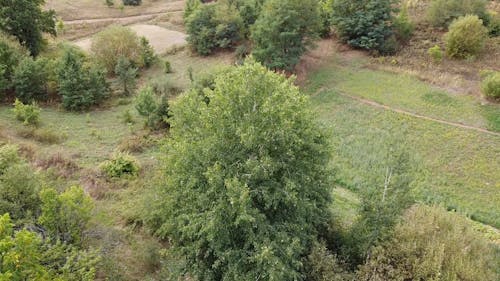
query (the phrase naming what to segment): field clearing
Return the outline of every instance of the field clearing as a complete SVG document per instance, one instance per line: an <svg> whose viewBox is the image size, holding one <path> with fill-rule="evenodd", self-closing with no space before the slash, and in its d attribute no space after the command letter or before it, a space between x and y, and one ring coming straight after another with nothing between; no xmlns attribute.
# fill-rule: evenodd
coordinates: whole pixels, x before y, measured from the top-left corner
<svg viewBox="0 0 500 281"><path fill-rule="evenodd" d="M158 26L154 25L142 24L136 24L129 26L140 37L145 37L158 54L163 54L168 50L175 47L182 47L186 45L186 34L177 31L171 30ZM89 52L91 48L93 36L88 38L82 39L73 43L85 51Z"/></svg>
<svg viewBox="0 0 500 281"><path fill-rule="evenodd" d="M121 0L113 0L115 6L111 7L107 7L104 0L78 0L74 1L70 0L47 0L45 5L46 9L52 9L56 11L57 15L65 21L69 21L95 19L126 17L162 13L168 11L182 11L184 7L184 0L143 0L141 6L125 6L121 10Z"/></svg>
<svg viewBox="0 0 500 281"><path fill-rule="evenodd" d="M304 88L313 96L312 101L321 121L331 130L335 149L333 161L339 179L345 187L355 190L359 178L369 173L364 162L374 156L378 150L377 143L393 141L395 136L393 132L402 134L422 164L422 171L416 171L417 185L420 201L441 203L450 209L455 209L468 215L475 220L500 228L500 210L498 204L500 198L500 137L493 135L457 128L408 116L362 104L355 100L342 96L340 92L371 99L389 105L448 120L498 128L498 121L499 108L490 106L483 108L468 96L456 95L436 90L412 77L393 74L363 68L364 61L361 57L350 61L335 56L331 61L310 75L310 83ZM485 118L489 114L496 118ZM413 99L414 103L406 102ZM464 111L464 117L459 116Z"/></svg>

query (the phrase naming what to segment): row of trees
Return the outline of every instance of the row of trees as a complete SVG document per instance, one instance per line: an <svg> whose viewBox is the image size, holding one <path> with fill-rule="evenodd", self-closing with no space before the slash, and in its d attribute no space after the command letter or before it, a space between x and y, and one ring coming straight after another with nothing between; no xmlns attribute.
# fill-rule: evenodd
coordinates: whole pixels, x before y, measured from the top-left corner
<svg viewBox="0 0 500 281"><path fill-rule="evenodd" d="M226 69L202 83L197 83L172 106L171 135L166 141L163 175L146 206L144 221L159 238L168 240L181 266L169 273L172 281L182 277L197 280L432 280L497 280L494 249L482 238L472 231L468 221L439 208L414 205L411 170L416 168L410 154L402 141L380 144L380 158L384 161L365 161L371 175L358 187L361 200L358 219L346 230L331 212L333 180L330 162L331 149L327 132L317 124L307 99L290 80L249 59L242 66Z"/></svg>

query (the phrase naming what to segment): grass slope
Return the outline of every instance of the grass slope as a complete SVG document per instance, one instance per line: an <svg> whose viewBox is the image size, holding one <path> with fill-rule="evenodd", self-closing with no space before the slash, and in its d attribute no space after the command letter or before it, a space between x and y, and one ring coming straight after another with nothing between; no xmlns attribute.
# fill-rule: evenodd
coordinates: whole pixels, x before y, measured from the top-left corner
<svg viewBox="0 0 500 281"><path fill-rule="evenodd" d="M371 173L366 168L365 161L378 153L377 143L393 141L396 137L393 132L402 134L422 164L422 169L415 171L420 199L429 202L438 202L471 216L475 220L500 228L500 169L500 137L483 133L457 128L372 107L340 95L340 92L369 99L401 109L449 121L490 128L498 128L498 119L500 108L491 106L485 108L468 97L449 94L435 89L426 84L408 76L404 76L363 68L363 59L348 61L337 58L309 76L309 83L305 89L313 96L312 101L320 119L332 132L335 150L333 163L337 171L337 177L344 186L353 189L361 176Z"/></svg>

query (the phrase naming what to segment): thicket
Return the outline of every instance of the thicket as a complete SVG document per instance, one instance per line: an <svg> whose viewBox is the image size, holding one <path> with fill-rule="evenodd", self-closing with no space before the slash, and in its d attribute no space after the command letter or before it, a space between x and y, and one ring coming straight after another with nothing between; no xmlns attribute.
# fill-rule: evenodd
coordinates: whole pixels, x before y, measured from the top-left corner
<svg viewBox="0 0 500 281"><path fill-rule="evenodd" d="M0 99L2 91L8 89L12 87L12 82L15 69L22 60L28 56L28 51L18 43L15 37L7 35L1 31L0 34L0 95Z"/></svg>
<svg viewBox="0 0 500 281"><path fill-rule="evenodd" d="M163 182L145 220L160 238L170 240L173 249L185 262L182 268L193 277L202 280L300 280L306 276L303 264L314 244L329 222L330 186L328 164L330 153L326 136L314 121L307 99L289 79L268 70L256 62L248 61L242 66L230 69L216 77L213 90L205 89L209 102L193 90L180 97L173 108L173 124L166 148L169 152L166 156Z"/></svg>
<svg viewBox="0 0 500 281"><path fill-rule="evenodd" d="M401 221L395 228L392 237L380 245L374 248L366 264L361 267L358 280L366 281L377 280L458 280L467 281L482 280L489 281L498 280L498 274L494 271L498 262L494 247L484 240L478 232L474 231L470 223L456 214L448 212L442 208L417 205L408 210Z"/></svg>
<svg viewBox="0 0 500 281"><path fill-rule="evenodd" d="M447 55L453 58L457 58L462 59L478 55L483 50L487 36L487 29L484 27L481 19L474 15L466 15L468 16L461 17L457 19L450 24L448 33L445 35L446 47L446 51Z"/></svg>
<svg viewBox="0 0 500 281"><path fill-rule="evenodd" d="M292 70L299 61L302 55L312 44L317 37L320 29L320 19L318 1L312 0L303 1L295 0L288 0L284 1L274 0L270 0L265 2L264 6L260 15L251 30L251 38L253 42L253 47L252 54L257 61L272 69L279 69Z"/></svg>
<svg viewBox="0 0 500 281"><path fill-rule="evenodd" d="M488 16L486 6L487 1L483 0L432 0L431 4L427 12L427 17L430 23L435 26L438 27L446 28L451 22L460 17L468 15L476 15L486 23L488 23Z"/></svg>
<svg viewBox="0 0 500 281"><path fill-rule="evenodd" d="M0 279L16 281L29 280L47 280L90 281L96 278L96 267L99 261L98 251L82 249L80 242L88 221L92 207L91 200L84 192L81 187L73 187L68 189L60 194L53 189L42 189L42 179L19 155L17 146L1 145L0 150L0 259L3 263L0 267Z"/></svg>
<svg viewBox="0 0 500 281"><path fill-rule="evenodd" d="M13 82L16 95L17 98L24 102L31 102L35 100L47 100L47 89L48 77L46 61L39 59L35 60L30 57L27 57L21 61L14 71L13 78Z"/></svg>

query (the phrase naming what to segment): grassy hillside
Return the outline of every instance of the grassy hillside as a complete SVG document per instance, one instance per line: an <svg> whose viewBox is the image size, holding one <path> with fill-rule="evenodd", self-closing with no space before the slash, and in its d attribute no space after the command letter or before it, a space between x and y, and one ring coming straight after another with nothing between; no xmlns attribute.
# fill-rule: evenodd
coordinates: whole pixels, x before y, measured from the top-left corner
<svg viewBox="0 0 500 281"><path fill-rule="evenodd" d="M371 172L366 168L365 161L378 153L377 143L388 142L402 134L422 164L421 170L415 171L420 200L441 203L450 209L455 209L468 215L473 219L500 228L500 210L498 204L500 200L500 145L500 137L496 135L459 128L413 117L363 104L347 95L369 99L395 108L444 120L497 130L499 125L500 107L492 105L481 105L471 97L452 94L432 87L409 76L392 74L367 68L364 58L348 60L337 57L309 76L309 83L306 87L321 120L331 130L335 149L333 164L337 171L336 177L348 188L355 189L358 179Z"/></svg>

